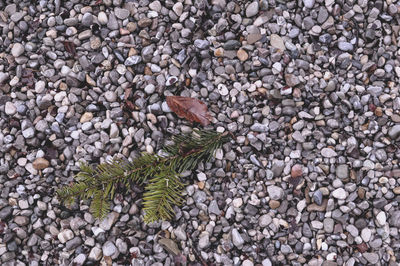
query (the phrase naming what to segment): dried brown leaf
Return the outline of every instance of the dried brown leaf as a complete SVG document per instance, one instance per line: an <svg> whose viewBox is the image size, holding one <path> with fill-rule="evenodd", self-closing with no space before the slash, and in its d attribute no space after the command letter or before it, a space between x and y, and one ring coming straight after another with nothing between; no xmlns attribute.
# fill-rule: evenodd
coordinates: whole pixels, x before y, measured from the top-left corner
<svg viewBox="0 0 400 266"><path fill-rule="evenodd" d="M203 102L197 99L188 97L176 96L167 96L166 99L168 105L172 111L176 113L179 117L184 118L192 122L197 122L204 126L210 125L211 116L208 112L207 105Z"/></svg>
<svg viewBox="0 0 400 266"><path fill-rule="evenodd" d="M71 41L65 41L63 42L65 50L74 57L77 55L76 51L76 47L74 43Z"/></svg>
<svg viewBox="0 0 400 266"><path fill-rule="evenodd" d="M367 251L368 249L368 248L367 244L363 242L364 243L358 244L356 246L357 248L360 253L363 253Z"/></svg>

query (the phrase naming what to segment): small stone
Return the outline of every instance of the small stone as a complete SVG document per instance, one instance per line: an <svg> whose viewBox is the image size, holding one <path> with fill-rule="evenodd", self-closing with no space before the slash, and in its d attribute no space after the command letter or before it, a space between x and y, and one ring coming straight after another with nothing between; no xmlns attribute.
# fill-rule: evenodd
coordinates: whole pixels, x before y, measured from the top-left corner
<svg viewBox="0 0 400 266"><path fill-rule="evenodd" d="M46 168L49 167L49 161L44 158L37 158L33 163L33 168L37 170L41 170Z"/></svg>
<svg viewBox="0 0 400 266"><path fill-rule="evenodd" d="M103 25L107 24L108 20L108 18L105 12L101 11L100 13L99 11L98 18L98 22Z"/></svg>
<svg viewBox="0 0 400 266"><path fill-rule="evenodd" d="M338 48L343 51L352 51L353 49L353 44L352 44L348 42L339 42L338 44Z"/></svg>
<svg viewBox="0 0 400 266"><path fill-rule="evenodd" d="M313 195L314 202L318 205L321 206L323 202L323 195L321 191L321 189L320 191L319 189L315 191Z"/></svg>
<svg viewBox="0 0 400 266"><path fill-rule="evenodd" d="M276 209L280 207L280 202L276 200L270 200L269 203L270 208L272 209Z"/></svg>
<svg viewBox="0 0 400 266"><path fill-rule="evenodd" d="M208 208L209 213L211 213L216 215L220 215L221 213L220 209L219 208L216 200L212 200L210 203L209 207Z"/></svg>
<svg viewBox="0 0 400 266"><path fill-rule="evenodd" d="M141 62L142 60L141 56L135 55L130 57L129 57L125 60L124 64L126 65L124 66L130 66L135 65Z"/></svg>
<svg viewBox="0 0 400 266"><path fill-rule="evenodd" d="M65 243L70 240L74 237L74 232L73 234L72 230L68 229L65 229L58 234L58 238L61 243Z"/></svg>
<svg viewBox="0 0 400 266"><path fill-rule="evenodd" d="M272 266L272 264L271 260L267 258L268 259L264 259L262 262L262 266Z"/></svg>
<svg viewBox="0 0 400 266"><path fill-rule="evenodd" d="M110 256L114 255L117 251L117 249L113 242L109 241L108 241L103 245L102 250L104 256Z"/></svg>
<svg viewBox="0 0 400 266"><path fill-rule="evenodd" d="M339 165L338 167L337 165L336 172L336 176L341 179L347 179L349 176L349 169L348 165Z"/></svg>
<svg viewBox="0 0 400 266"><path fill-rule="evenodd" d="M117 220L119 216L119 213L115 212L110 212L100 223L100 228L106 231L110 230L110 229L112 226Z"/></svg>
<svg viewBox="0 0 400 266"><path fill-rule="evenodd" d="M372 234L371 230L368 228L364 228L363 230L362 228L361 234L361 238L362 238L364 242L369 242L371 238Z"/></svg>
<svg viewBox="0 0 400 266"><path fill-rule="evenodd" d="M45 81L40 80L36 82L35 85L35 92L39 94L43 93L45 91L45 87L46 85Z"/></svg>
<svg viewBox="0 0 400 266"><path fill-rule="evenodd" d="M397 139L400 135L400 125L397 125L393 126L393 127L389 129L388 134L391 139Z"/></svg>
<svg viewBox="0 0 400 266"><path fill-rule="evenodd" d="M22 131L22 133L25 139L26 137L26 139L33 138L35 136L35 132L34 128L30 127Z"/></svg>
<svg viewBox="0 0 400 266"><path fill-rule="evenodd" d="M296 85L300 84L300 81L298 77L292 74L285 74L285 79L287 86L291 87L295 87Z"/></svg>
<svg viewBox="0 0 400 266"><path fill-rule="evenodd" d="M85 112L81 117L80 119L80 123L90 122L93 118L93 113L89 112Z"/></svg>
<svg viewBox="0 0 400 266"><path fill-rule="evenodd" d="M278 35L276 34L271 34L270 38L270 42L271 46L283 51L284 50L286 49L283 39Z"/></svg>
<svg viewBox="0 0 400 266"><path fill-rule="evenodd" d="M298 164L294 164L296 165L292 166L291 171L291 177L294 178L301 177L303 173L302 168L303 168L302 165Z"/></svg>
<svg viewBox="0 0 400 266"><path fill-rule="evenodd" d="M236 208L240 208L243 204L243 199L241 198L237 198L232 201L232 205Z"/></svg>
<svg viewBox="0 0 400 266"><path fill-rule="evenodd" d="M204 49L208 49L209 47L209 42L207 40L197 39L194 41L194 45L198 48L202 50Z"/></svg>
<svg viewBox="0 0 400 266"><path fill-rule="evenodd" d="M119 29L119 25L116 17L114 13L110 13L109 18L108 16L107 28L109 28L111 30L117 30Z"/></svg>
<svg viewBox="0 0 400 266"><path fill-rule="evenodd" d="M380 211L376 217L376 221L377 225L381 227L385 225L386 223L386 213L383 211L381 211L381 213Z"/></svg>
<svg viewBox="0 0 400 266"><path fill-rule="evenodd" d="M271 185L267 187L268 194L271 199L274 200L279 200L283 198L284 194L284 192L282 188L274 185Z"/></svg>
<svg viewBox="0 0 400 266"><path fill-rule="evenodd" d="M254 264L251 260L247 259L243 261L242 266L253 266Z"/></svg>
<svg viewBox="0 0 400 266"><path fill-rule="evenodd" d="M236 228L235 228L233 229L232 230L232 241L235 246L240 249L243 247L244 241L244 240Z"/></svg>
<svg viewBox="0 0 400 266"><path fill-rule="evenodd" d="M369 263L373 264L377 264L379 260L379 255L375 253L365 252L364 254L363 252L363 256Z"/></svg>
<svg viewBox="0 0 400 266"><path fill-rule="evenodd" d="M162 6L160 2L161 1L151 1L150 5L149 3L149 8L154 11L159 12L161 11Z"/></svg>
<svg viewBox="0 0 400 266"><path fill-rule="evenodd" d="M101 259L102 255L102 251L101 249L97 247L93 247L90 252L88 257L90 260L99 261Z"/></svg>
<svg viewBox="0 0 400 266"><path fill-rule="evenodd" d="M324 157L329 158L336 157L337 155L337 154L333 149L329 148L323 148L321 151L321 155Z"/></svg>
<svg viewBox="0 0 400 266"><path fill-rule="evenodd" d="M309 9L313 8L314 4L315 4L315 0L303 0L303 3L305 7Z"/></svg>
<svg viewBox="0 0 400 266"><path fill-rule="evenodd" d="M173 7L172 8L172 9L175 13L177 16L181 16L183 11L183 4L180 2L176 2L178 3L175 3Z"/></svg>
<svg viewBox="0 0 400 266"><path fill-rule="evenodd" d="M247 60L249 56L248 55L246 51L242 49L239 49L237 52L237 56L239 59L239 60L243 62Z"/></svg>
<svg viewBox="0 0 400 266"><path fill-rule="evenodd" d="M84 263L86 260L86 255L82 253L80 254L74 258L73 263L77 265L84 265Z"/></svg>
<svg viewBox="0 0 400 266"><path fill-rule="evenodd" d="M12 116L10 115L14 115L17 111L17 108L15 106L12 102L6 102L5 107L5 112L6 114Z"/></svg>
<svg viewBox="0 0 400 266"><path fill-rule="evenodd" d="M209 234L208 236L208 234L204 234L201 238L200 236L199 243L199 249L201 250L206 248L210 246Z"/></svg>
<svg viewBox="0 0 400 266"><path fill-rule="evenodd" d="M187 236L186 233L182 227L183 226L178 226L174 231L174 233L176 236L178 240L185 241L187 240Z"/></svg>
<svg viewBox="0 0 400 266"><path fill-rule="evenodd" d="M259 221L259 226L263 228L268 226L272 221L272 217L268 214L263 214L265 215L260 216Z"/></svg>
<svg viewBox="0 0 400 266"><path fill-rule="evenodd" d="M342 188L338 188L332 192L332 196L335 198L342 200L346 199L347 195L346 191Z"/></svg>
<svg viewBox="0 0 400 266"><path fill-rule="evenodd" d="M153 84L149 84L144 88L146 89L144 89L147 94L153 94L155 91L155 86Z"/></svg>
<svg viewBox="0 0 400 266"><path fill-rule="evenodd" d="M114 9L115 15L118 18L122 20L126 19L126 17L127 19L130 13L129 10L121 8L118 8L118 7Z"/></svg>
<svg viewBox="0 0 400 266"><path fill-rule="evenodd" d="M11 53L14 57L18 57L20 56L24 53L25 49L23 45L19 43L15 43L13 46L12 51L11 49Z"/></svg>
<svg viewBox="0 0 400 266"><path fill-rule="evenodd" d="M246 11L246 17L248 17L249 18L254 16L258 14L259 10L259 5L258 1L255 1L251 3L247 6Z"/></svg>

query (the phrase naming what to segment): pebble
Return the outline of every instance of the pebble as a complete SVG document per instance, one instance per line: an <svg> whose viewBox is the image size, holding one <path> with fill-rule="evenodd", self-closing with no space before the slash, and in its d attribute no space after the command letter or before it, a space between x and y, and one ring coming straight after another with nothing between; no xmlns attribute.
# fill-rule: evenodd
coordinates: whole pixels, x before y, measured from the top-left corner
<svg viewBox="0 0 400 266"><path fill-rule="evenodd" d="M102 251L104 256L113 256L117 251L117 249L113 242L109 241L107 241L107 243L106 241L102 247Z"/></svg>
<svg viewBox="0 0 400 266"><path fill-rule="evenodd" d="M255 1L251 3L247 6L246 11L246 17L248 17L249 18L254 16L258 14L259 10L259 5L258 1Z"/></svg>
<svg viewBox="0 0 400 266"><path fill-rule="evenodd" d="M10 116L11 116L15 114L16 114L17 110L17 109L13 103L11 102L6 102L5 107L5 113Z"/></svg>
<svg viewBox="0 0 400 266"><path fill-rule="evenodd" d="M19 43L15 43L12 48L11 50L11 54L15 57L19 57L20 56L24 53L25 49L23 45Z"/></svg>
<svg viewBox="0 0 400 266"><path fill-rule="evenodd" d="M279 35L275 34L271 34L270 38L270 42L271 46L283 51L287 48L286 47L283 40Z"/></svg>
<svg viewBox="0 0 400 266"><path fill-rule="evenodd" d="M240 249L241 248L243 247L244 241L244 240L236 228L234 228L231 233L232 237L232 241L233 245Z"/></svg>
<svg viewBox="0 0 400 266"><path fill-rule="evenodd" d="M347 195L346 191L342 188L338 188L336 189L332 192L332 196L337 199L343 200L346 199Z"/></svg>
<svg viewBox="0 0 400 266"><path fill-rule="evenodd" d="M269 197L273 200L279 200L283 198L284 194L284 192L282 188L274 185L270 185L272 186L268 186L267 189Z"/></svg>
<svg viewBox="0 0 400 266"><path fill-rule="evenodd" d="M324 157L329 158L336 157L337 155L337 154L333 149L329 148L323 148L321 151L321 155Z"/></svg>

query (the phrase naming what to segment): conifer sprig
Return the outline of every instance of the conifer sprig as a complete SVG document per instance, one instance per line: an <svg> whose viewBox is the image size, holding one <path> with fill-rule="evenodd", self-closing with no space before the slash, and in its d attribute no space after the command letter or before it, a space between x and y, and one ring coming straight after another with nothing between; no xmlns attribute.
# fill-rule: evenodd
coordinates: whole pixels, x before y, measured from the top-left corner
<svg viewBox="0 0 400 266"><path fill-rule="evenodd" d="M216 149L220 148L223 143L229 140L229 134L202 130L195 130L190 134L186 134L172 137L173 144L164 147L167 156L146 153L130 162L119 159L114 159L108 162L100 164L95 168L86 163L81 163L80 167L80 171L75 177L76 182L62 188L57 191L58 197L63 201L67 203L73 203L77 198L82 199L92 199L90 210L96 218L102 218L106 216L110 209L110 202L113 198L117 188L121 183L129 190L132 183L141 184L145 184L145 191L143 197L143 204L145 213L144 220L147 223L161 219L165 220L173 218L174 213L173 206L180 205L183 201L182 192L184 185L180 178L180 174L184 171L193 169L203 160L210 160Z"/></svg>

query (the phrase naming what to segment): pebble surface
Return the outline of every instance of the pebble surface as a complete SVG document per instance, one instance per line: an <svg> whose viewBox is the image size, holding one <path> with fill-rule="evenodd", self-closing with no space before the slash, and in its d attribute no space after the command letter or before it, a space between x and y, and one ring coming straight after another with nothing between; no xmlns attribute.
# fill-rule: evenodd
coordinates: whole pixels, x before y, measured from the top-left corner
<svg viewBox="0 0 400 266"><path fill-rule="evenodd" d="M242 1L219 0L135 1L109 0L97 1L0 1L0 265L178 265L203 261L208 265L386 265L395 266L400 262L400 171L399 167L400 113L399 79L400 69L398 44L400 3L396 0L356 1L311 0L291 1L272 0ZM206 103L214 120L209 129L232 132L236 137L217 151L211 162L199 164L190 177L186 177L185 204L177 209L173 220L144 225L140 191L114 198L109 216L101 221L95 220L88 210L91 202L83 201L64 208L55 196L56 189L71 182L79 169L79 162L100 163L114 156L127 158L135 157L141 152L158 152L164 140L174 134L190 132L197 125L178 118L166 105L165 96L178 95L198 98Z"/></svg>

